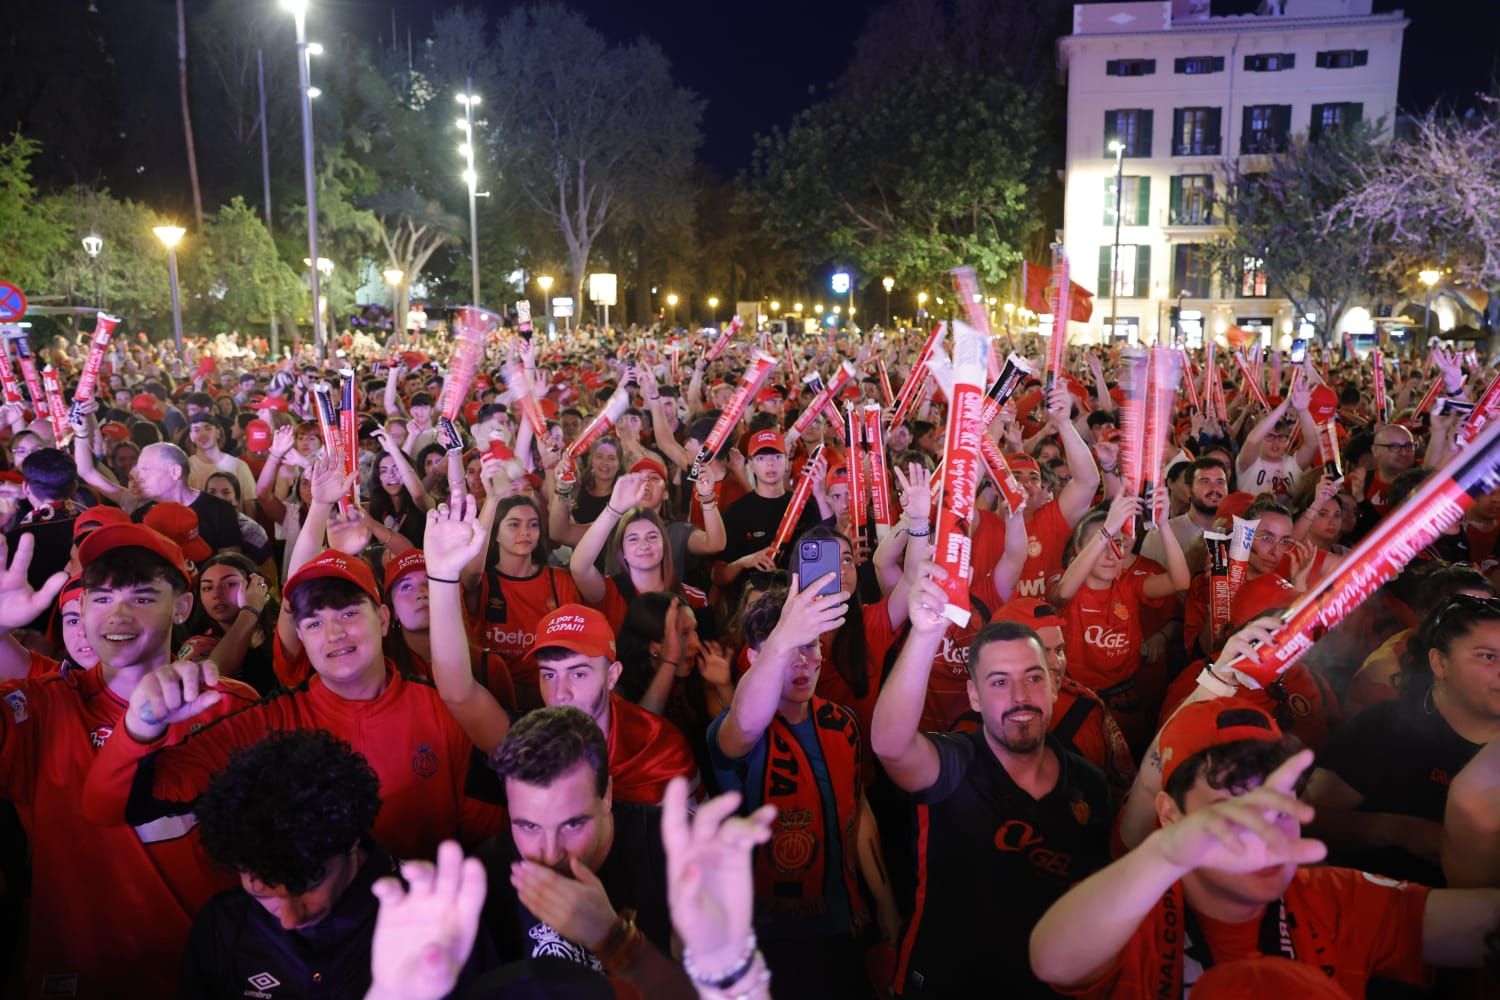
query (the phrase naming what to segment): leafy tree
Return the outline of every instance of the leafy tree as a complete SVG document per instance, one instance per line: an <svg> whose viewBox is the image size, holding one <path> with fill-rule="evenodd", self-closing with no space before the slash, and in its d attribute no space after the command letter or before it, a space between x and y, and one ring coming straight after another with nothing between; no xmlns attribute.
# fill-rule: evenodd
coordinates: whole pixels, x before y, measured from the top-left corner
<svg viewBox="0 0 1500 1000"><path fill-rule="evenodd" d="M1024 240L1040 223L1038 194L1045 182L1045 164L1039 153L1042 132L1037 100L999 74L971 73L937 62L861 86L844 88L798 115L788 129L758 137L751 168L741 179L747 205L780 243L794 248L808 266L844 259L866 274L890 273L905 285L926 282L961 264L971 265L985 283L998 283L1018 265Z"/></svg>
<svg viewBox="0 0 1500 1000"><path fill-rule="evenodd" d="M202 332L212 333L267 321L273 313L279 316L295 312L306 296L296 272L281 260L269 233L255 210L237 196L207 220L199 245L183 267L184 284L190 289L193 325Z"/></svg>
<svg viewBox="0 0 1500 1000"><path fill-rule="evenodd" d="M1380 249L1383 274L1396 286L1414 290L1414 278L1421 269L1439 266L1450 270L1453 283L1480 287L1490 292L1483 321L1492 327L1500 325L1500 174L1500 102L1490 98L1464 117L1441 117L1435 111L1418 120L1411 136L1397 142L1385 154L1349 164L1350 182L1343 196L1328 208L1320 220L1321 244L1340 239Z"/></svg>
<svg viewBox="0 0 1500 1000"><path fill-rule="evenodd" d="M517 8L497 25L493 55L498 69L495 85L500 95L488 116L502 145L497 150L499 164L535 209L561 237L567 252L573 297L581 303L583 283L596 242L626 204L660 203L662 196L681 198L686 190L697 145L702 106L698 98L673 82L667 59L656 45L644 40L613 47L578 14L559 6Z"/></svg>
<svg viewBox="0 0 1500 1000"><path fill-rule="evenodd" d="M1360 123L1325 133L1317 139L1299 137L1287 152L1274 158L1266 171L1250 172L1237 159L1226 160L1223 167L1228 187L1217 201L1231 230L1210 246L1209 255L1223 282L1238 283L1247 260L1260 260L1270 286L1291 301L1299 316L1315 311L1325 341L1346 310L1357 301L1378 298L1388 286L1377 273L1385 250L1378 240L1351 238L1343 234L1323 240L1315 237L1328 213L1356 188L1363 163L1385 158L1382 122Z"/></svg>
<svg viewBox="0 0 1500 1000"><path fill-rule="evenodd" d="M32 295L45 287L51 264L64 252L69 236L58 224L57 206L52 202L39 203L30 168L32 159L39 153L40 144L17 133L0 146L0 278L17 285Z"/></svg>

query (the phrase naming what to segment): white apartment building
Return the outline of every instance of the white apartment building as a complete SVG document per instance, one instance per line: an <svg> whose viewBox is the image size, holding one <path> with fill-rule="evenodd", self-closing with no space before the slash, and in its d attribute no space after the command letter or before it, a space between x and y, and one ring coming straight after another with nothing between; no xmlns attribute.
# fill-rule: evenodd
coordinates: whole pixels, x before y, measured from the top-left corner
<svg viewBox="0 0 1500 1000"><path fill-rule="evenodd" d="M1110 337L1111 266L1115 236L1116 140L1123 146L1122 214L1116 272L1119 320L1112 331L1117 340L1149 344L1170 333L1170 309L1180 303L1183 333L1191 346L1234 325L1260 332L1263 343L1283 347L1301 323L1288 300L1276 298L1252 258L1233 280L1224 280L1207 266L1201 247L1225 231L1211 197L1224 186L1224 160L1238 158L1242 169L1255 170L1293 137L1357 120L1394 122L1405 18L1402 12L1371 14L1371 0L1266 0L1256 15L1211 17L1208 0L1151 0L1074 5L1073 32L1059 41L1059 64L1068 86L1064 237L1073 281L1096 291L1093 320L1073 327L1074 340L1087 341ZM1366 332L1369 314L1357 309L1341 325L1352 332Z"/></svg>

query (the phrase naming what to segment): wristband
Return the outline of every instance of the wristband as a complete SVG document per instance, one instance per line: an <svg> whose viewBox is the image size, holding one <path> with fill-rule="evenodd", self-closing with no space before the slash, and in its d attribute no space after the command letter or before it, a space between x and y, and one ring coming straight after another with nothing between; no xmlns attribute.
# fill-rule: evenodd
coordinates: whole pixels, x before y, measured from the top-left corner
<svg viewBox="0 0 1500 1000"><path fill-rule="evenodd" d="M1200 672L1197 678L1197 683L1217 696L1225 698L1234 696L1238 690L1238 686L1234 683L1223 678L1213 671L1212 666L1205 666Z"/></svg>
<svg viewBox="0 0 1500 1000"><path fill-rule="evenodd" d="M261 612L247 605L239 608L237 612L237 615L248 611L258 618Z"/></svg>
<svg viewBox="0 0 1500 1000"><path fill-rule="evenodd" d="M710 989L724 991L744 977L759 954L756 936L753 931L748 936L745 949L740 957L727 972L717 975L707 973L695 965L691 949L684 947L682 958L684 970L695 984Z"/></svg>
<svg viewBox="0 0 1500 1000"><path fill-rule="evenodd" d="M452 584L456 584L460 583L460 579L447 579L434 577L429 575L427 580L431 583L432 582Z"/></svg>
<svg viewBox="0 0 1500 1000"><path fill-rule="evenodd" d="M610 975L618 974L634 962L645 939L635 924L635 910L626 907L618 916L605 939L595 951L595 955Z"/></svg>
<svg viewBox="0 0 1500 1000"><path fill-rule="evenodd" d="M607 503L606 508L608 511L618 518L622 518L625 512L617 510Z"/></svg>

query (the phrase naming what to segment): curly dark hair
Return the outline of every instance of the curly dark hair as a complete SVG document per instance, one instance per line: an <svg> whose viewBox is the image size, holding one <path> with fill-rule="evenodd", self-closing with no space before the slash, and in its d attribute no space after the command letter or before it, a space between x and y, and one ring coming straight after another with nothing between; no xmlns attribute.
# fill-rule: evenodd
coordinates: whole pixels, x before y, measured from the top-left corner
<svg viewBox="0 0 1500 1000"><path fill-rule="evenodd" d="M1212 789L1227 789L1233 794L1240 794L1251 789L1253 782L1256 786L1287 760L1303 748L1302 741L1288 734L1278 741L1248 740L1231 741L1199 752L1177 766L1164 788L1181 810L1185 809L1185 796L1202 775ZM1310 767L1301 777L1295 790L1300 797L1312 775Z"/></svg>
<svg viewBox="0 0 1500 1000"><path fill-rule="evenodd" d="M490 766L503 779L513 778L526 784L545 787L583 760L595 772L597 793L602 796L607 792L609 780L607 743L597 723L585 712L569 706L553 706L535 710L527 714L512 726L505 740L491 755Z"/></svg>
<svg viewBox="0 0 1500 1000"><path fill-rule="evenodd" d="M204 849L218 863L294 894L304 893L323 879L329 862L351 848L369 832L381 807L379 778L363 756L325 730L303 729L275 732L255 744L236 751L194 804Z"/></svg>

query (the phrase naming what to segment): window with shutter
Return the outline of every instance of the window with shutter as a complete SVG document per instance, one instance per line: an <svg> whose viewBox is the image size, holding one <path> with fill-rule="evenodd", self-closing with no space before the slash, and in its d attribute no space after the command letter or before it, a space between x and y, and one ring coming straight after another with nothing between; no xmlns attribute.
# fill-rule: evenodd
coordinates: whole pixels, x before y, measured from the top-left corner
<svg viewBox="0 0 1500 1000"><path fill-rule="evenodd" d="M1151 156L1152 111L1144 109L1123 109L1105 112L1105 130L1104 155L1113 158L1112 144L1118 140L1124 147L1124 157L1147 157Z"/></svg>
<svg viewBox="0 0 1500 1000"><path fill-rule="evenodd" d="M1316 56L1316 64L1318 68L1339 69L1353 68L1366 65L1368 61L1368 50L1331 50L1318 52Z"/></svg>
<svg viewBox="0 0 1500 1000"><path fill-rule="evenodd" d="M1211 284L1212 270L1205 247L1200 244L1179 244L1174 247L1174 262L1171 291L1192 298L1209 298L1212 294Z"/></svg>
<svg viewBox="0 0 1500 1000"><path fill-rule="evenodd" d="M1251 72L1272 72L1289 70L1295 67L1295 53L1264 53L1263 54L1247 55L1244 61L1244 70Z"/></svg>
<svg viewBox="0 0 1500 1000"><path fill-rule="evenodd" d="M1171 178L1171 204L1169 216L1169 225L1211 225L1213 180L1212 174L1175 176Z"/></svg>
<svg viewBox="0 0 1500 1000"><path fill-rule="evenodd" d="M1112 76L1147 76L1155 73L1155 59L1120 59L1107 61L1106 68L1106 74Z"/></svg>
<svg viewBox="0 0 1500 1000"><path fill-rule="evenodd" d="M1198 75L1223 72L1225 62L1223 56L1197 56L1178 58L1174 61L1174 73L1181 75Z"/></svg>
<svg viewBox="0 0 1500 1000"><path fill-rule="evenodd" d="M1201 107L1197 108L1182 108L1174 110L1174 126L1173 155L1183 156L1194 155L1218 155L1220 148L1220 109Z"/></svg>
<svg viewBox="0 0 1500 1000"><path fill-rule="evenodd" d="M1130 293L1130 297L1147 297L1150 285L1150 273L1151 249L1149 245L1136 246L1134 283Z"/></svg>
<svg viewBox="0 0 1500 1000"><path fill-rule="evenodd" d="M1110 265L1113 255L1113 244L1100 247L1098 296L1105 297L1116 295L1121 298L1131 298L1146 297L1149 286L1150 260L1150 247L1145 245L1121 244L1119 248L1118 266L1112 274ZM1112 280L1117 281L1117 285L1112 284Z"/></svg>

